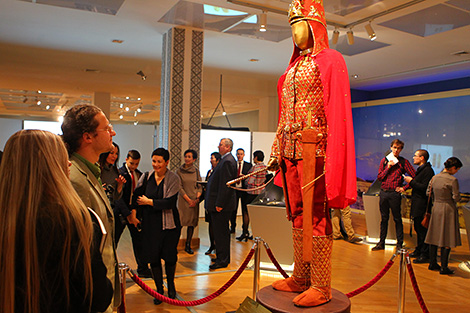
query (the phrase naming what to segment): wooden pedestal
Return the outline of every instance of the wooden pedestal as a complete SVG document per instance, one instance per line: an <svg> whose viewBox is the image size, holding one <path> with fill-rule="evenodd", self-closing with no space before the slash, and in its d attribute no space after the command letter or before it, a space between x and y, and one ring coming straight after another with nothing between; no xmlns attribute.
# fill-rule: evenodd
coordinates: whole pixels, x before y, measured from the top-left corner
<svg viewBox="0 0 470 313"><path fill-rule="evenodd" d="M268 309L274 313L332 313L349 313L351 305L349 298L338 290L332 288L332 299L328 302L322 305L308 308L295 306L292 301L299 293L294 293L274 290L272 286L268 286L261 289L257 294L257 301Z"/></svg>

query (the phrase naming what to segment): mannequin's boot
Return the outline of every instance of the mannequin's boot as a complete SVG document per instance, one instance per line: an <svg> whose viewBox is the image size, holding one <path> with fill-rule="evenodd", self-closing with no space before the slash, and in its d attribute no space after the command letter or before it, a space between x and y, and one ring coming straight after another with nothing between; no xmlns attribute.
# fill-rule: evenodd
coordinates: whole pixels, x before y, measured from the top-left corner
<svg viewBox="0 0 470 313"><path fill-rule="evenodd" d="M293 233L294 261L294 268L293 275L288 278L276 281L272 285L274 289L282 291L295 292L299 293L303 292L309 288L310 284L310 263L303 261L303 233L302 229L293 228Z"/></svg>
<svg viewBox="0 0 470 313"><path fill-rule="evenodd" d="M311 275L310 273L311 283L310 288L305 291L293 299L294 305L302 307L311 307L323 304L331 300L331 255L333 243L332 235L326 236L314 236L312 242L312 260L310 263Z"/></svg>
<svg viewBox="0 0 470 313"><path fill-rule="evenodd" d="M437 262L437 248L439 248L435 245L429 245L429 250L430 262L428 268L430 270L441 270L441 268Z"/></svg>
<svg viewBox="0 0 470 313"><path fill-rule="evenodd" d="M449 248L441 247L441 265L440 274L446 275L450 274L454 274L454 271L449 268L448 266L448 262L450 257L450 253L451 249Z"/></svg>
<svg viewBox="0 0 470 313"><path fill-rule="evenodd" d="M163 279L162 268L161 264L153 264L152 262L151 266L151 270L154 281L155 282L156 290L159 294L164 294L163 287ZM162 303L163 302L155 298L154 299L154 304L157 305Z"/></svg>
<svg viewBox="0 0 470 313"><path fill-rule="evenodd" d="M170 265L165 264L165 268L167 280L168 296L168 297L172 299L176 299L176 292L174 280L175 276L176 264Z"/></svg>

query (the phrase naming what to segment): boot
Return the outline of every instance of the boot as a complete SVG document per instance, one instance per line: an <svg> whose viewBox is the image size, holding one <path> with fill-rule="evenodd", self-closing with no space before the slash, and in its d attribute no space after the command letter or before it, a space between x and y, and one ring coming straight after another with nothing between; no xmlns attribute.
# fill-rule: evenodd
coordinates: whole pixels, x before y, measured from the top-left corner
<svg viewBox="0 0 470 313"><path fill-rule="evenodd" d="M157 263L157 264L152 263L151 266L151 270L153 278L155 282L156 290L159 294L163 295L164 294L163 287L163 277L161 263ZM154 304L157 305L162 303L163 302L155 298L154 299Z"/></svg>
<svg viewBox="0 0 470 313"><path fill-rule="evenodd" d="M441 265L440 274L454 274L454 271L449 268L448 267L448 263L451 249L449 248L441 247Z"/></svg>
<svg viewBox="0 0 470 313"><path fill-rule="evenodd" d="M194 229L194 227L192 226L188 226L187 229L187 235L186 239L185 252L187 252L189 254L194 254L194 252L191 248L191 243L193 235Z"/></svg>
<svg viewBox="0 0 470 313"><path fill-rule="evenodd" d="M176 299L176 292L174 280L175 276L176 264L168 265L165 262L165 268L167 280L168 296L168 297L172 299Z"/></svg>
<svg viewBox="0 0 470 313"><path fill-rule="evenodd" d="M303 261L303 229L293 228L293 236L294 258L294 268L293 275L288 278L276 281L272 285L274 289L282 291L302 293L310 287L310 266L309 262Z"/></svg>
<svg viewBox="0 0 470 313"><path fill-rule="evenodd" d="M327 236L314 236L312 243L312 260L310 264L311 274L310 273L311 284L310 288L293 299L294 305L302 307L311 307L323 304L331 300L331 255L333 244L332 234Z"/></svg>
<svg viewBox="0 0 470 313"><path fill-rule="evenodd" d="M441 270L441 268L437 262L437 246L435 245L429 245L429 250L430 262L428 268L430 270Z"/></svg>

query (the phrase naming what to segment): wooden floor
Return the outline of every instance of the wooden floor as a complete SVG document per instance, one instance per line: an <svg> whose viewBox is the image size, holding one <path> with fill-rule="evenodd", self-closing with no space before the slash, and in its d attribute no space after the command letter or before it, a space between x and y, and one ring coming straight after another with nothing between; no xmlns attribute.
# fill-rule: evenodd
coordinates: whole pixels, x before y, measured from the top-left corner
<svg viewBox="0 0 470 313"><path fill-rule="evenodd" d="M228 268L209 272L210 257L203 254L208 248L207 224L201 218L199 233L201 240L201 245L192 256L180 250L175 281L179 299L187 301L196 300L207 296L214 292L231 278L252 247L253 241L239 243L232 234L232 260ZM444 312L451 313L470 312L470 274L458 268L459 262L470 260L470 252L466 236L462 235L463 246L454 249L451 254L450 267L457 272L449 277L427 269L427 264L413 264L415 275L425 302L431 313ZM384 267L394 253L393 247L387 247L385 251L371 251L372 245L364 244L352 244L342 240L334 241L332 260L332 287L344 293L348 293L367 283ZM244 271L238 280L220 296L205 304L190 308L174 306L164 303L157 306L153 304L153 299L131 280L127 278L126 302L127 312L133 313L142 312L232 312L236 311L247 296L252 298L253 290L253 271L249 269ZM363 293L351 298L351 312L359 313L376 312L397 312L399 257L388 272L379 282ZM118 249L119 261L127 263L132 269L136 268L128 231L126 230L121 239ZM405 297L405 312L422 312L407 274ZM357 234L361 236L366 236L365 218L361 214L353 213L353 224ZM260 284L262 289L281 277L279 274L262 271ZM414 245L409 235L409 226L405 224L405 247L412 249ZM144 279L146 283L153 288L153 279ZM237 236L242 231L237 228Z"/></svg>

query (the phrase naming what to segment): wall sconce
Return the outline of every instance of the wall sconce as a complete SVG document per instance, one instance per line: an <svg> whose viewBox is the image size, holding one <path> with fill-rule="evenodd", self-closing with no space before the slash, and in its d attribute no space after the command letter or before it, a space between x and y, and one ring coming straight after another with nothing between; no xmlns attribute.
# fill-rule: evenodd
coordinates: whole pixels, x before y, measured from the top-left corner
<svg viewBox="0 0 470 313"><path fill-rule="evenodd" d="M142 71L141 69L138 73L137 71L137 75L141 76L142 81L143 80L146 80L147 77L146 76Z"/></svg>

